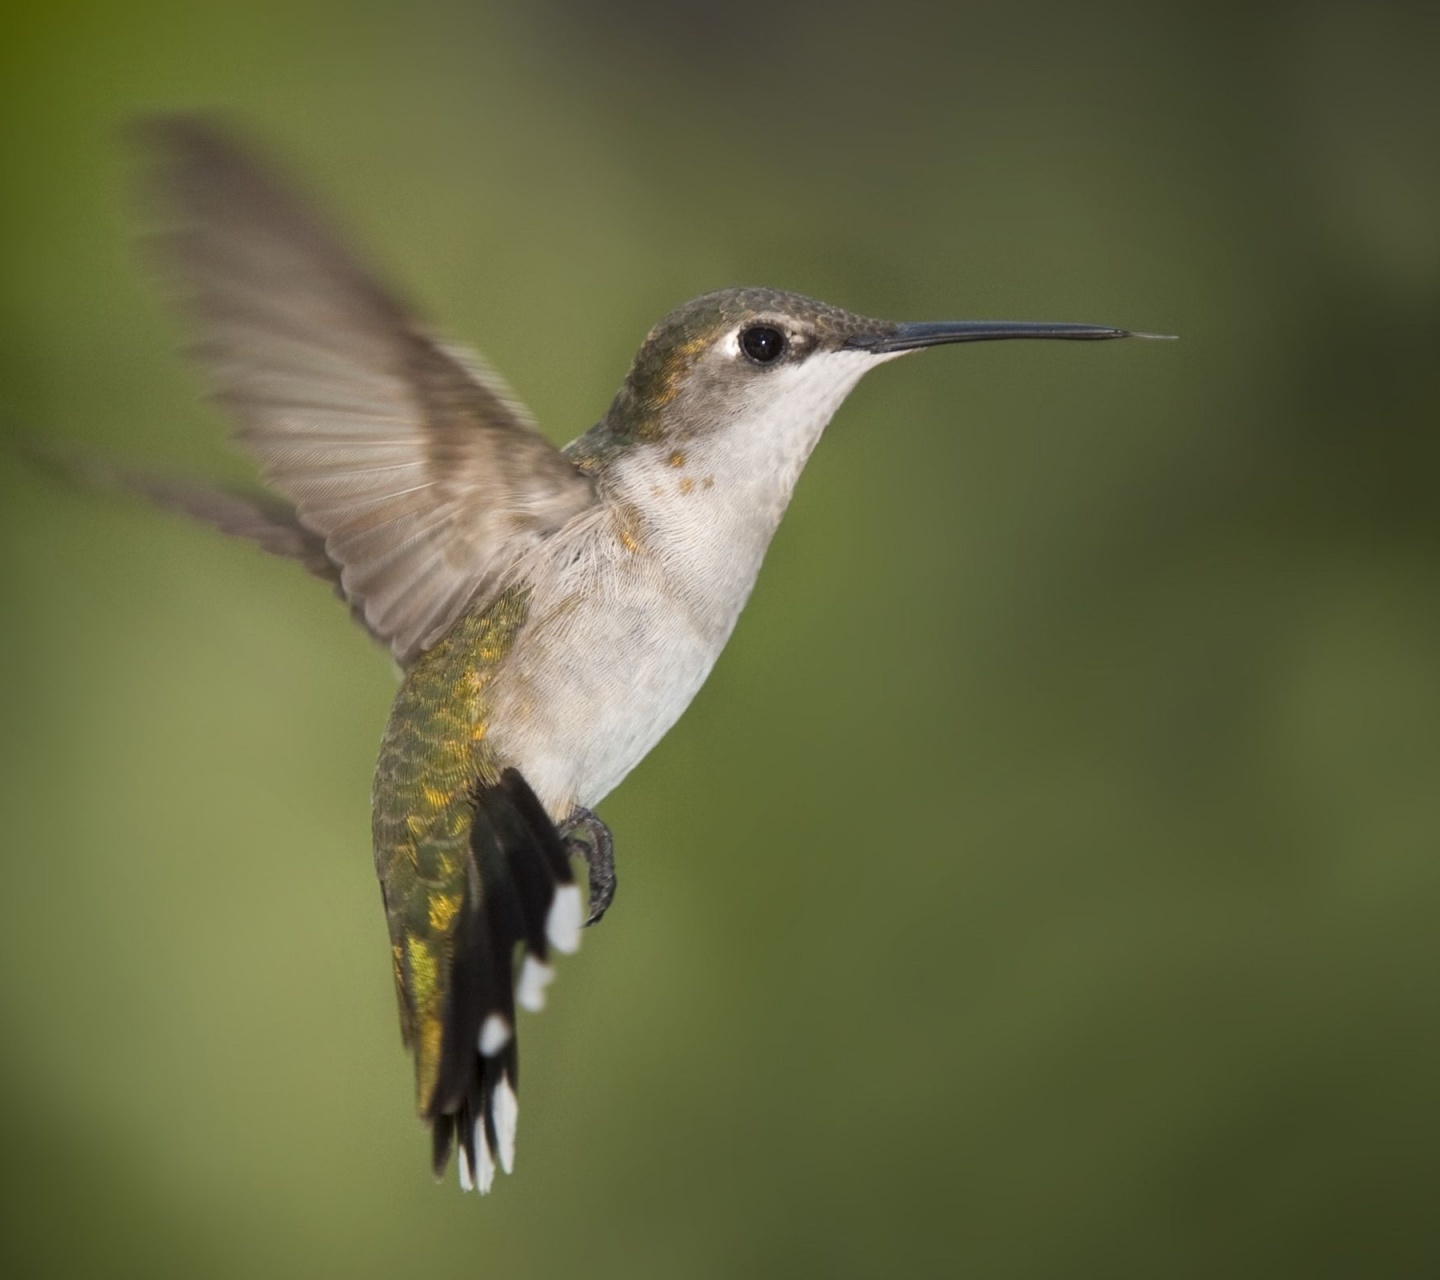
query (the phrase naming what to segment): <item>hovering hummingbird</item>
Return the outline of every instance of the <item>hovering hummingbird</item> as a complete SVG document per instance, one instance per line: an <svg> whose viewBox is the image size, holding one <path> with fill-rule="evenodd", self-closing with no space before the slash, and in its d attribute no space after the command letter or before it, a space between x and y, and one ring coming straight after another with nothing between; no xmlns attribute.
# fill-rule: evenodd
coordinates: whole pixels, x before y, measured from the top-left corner
<svg viewBox="0 0 1440 1280"><path fill-rule="evenodd" d="M146 126L155 161L150 188L163 222L152 247L201 337L195 353L277 499L136 480L158 500L300 564L336 588L360 623L392 652L403 673L373 778L373 848L390 938L403 1041L414 1057L418 1111L431 1128L437 1177L456 1148L460 1184L483 1192L513 1164L517 1114L516 1010L542 1007L554 952L570 953L611 902L615 886L612 835L593 810L667 732L700 688L734 628L806 459L838 406L867 370L911 351L943 344L1006 339L1109 339L1141 335L1090 325L995 322L894 323L866 318L794 293L731 287L684 303L650 331L604 417L562 450L549 443L504 383L472 353L435 337L263 166L214 125L182 117ZM571 872L572 855L587 863L588 906Z"/></svg>

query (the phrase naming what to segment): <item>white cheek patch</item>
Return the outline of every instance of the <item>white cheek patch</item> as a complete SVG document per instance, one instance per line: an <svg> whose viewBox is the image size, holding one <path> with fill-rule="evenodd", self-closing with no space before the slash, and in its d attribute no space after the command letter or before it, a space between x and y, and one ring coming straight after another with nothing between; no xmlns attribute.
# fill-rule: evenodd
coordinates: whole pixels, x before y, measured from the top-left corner
<svg viewBox="0 0 1440 1280"><path fill-rule="evenodd" d="M655 545L668 571L679 577L690 597L734 603L735 612L750 592L765 551L807 459L836 410L866 371L892 356L845 350L816 352L793 362L783 361L770 368L731 366L722 416L672 454L669 443L648 454L637 453L621 474L656 529ZM733 622L733 612L723 623L726 633ZM684 466L671 460L682 455Z"/></svg>
<svg viewBox="0 0 1440 1280"><path fill-rule="evenodd" d="M773 410L778 410L781 417L815 425L816 430L821 429L864 374L871 368L898 353L877 356L863 351L840 350L813 353L795 364L782 366L773 371L774 384L763 391Z"/></svg>
<svg viewBox="0 0 1440 1280"><path fill-rule="evenodd" d="M885 358L858 351L817 352L799 362L764 371L754 378L748 405L722 441L716 442L744 465L774 470L789 489L835 411L866 372Z"/></svg>

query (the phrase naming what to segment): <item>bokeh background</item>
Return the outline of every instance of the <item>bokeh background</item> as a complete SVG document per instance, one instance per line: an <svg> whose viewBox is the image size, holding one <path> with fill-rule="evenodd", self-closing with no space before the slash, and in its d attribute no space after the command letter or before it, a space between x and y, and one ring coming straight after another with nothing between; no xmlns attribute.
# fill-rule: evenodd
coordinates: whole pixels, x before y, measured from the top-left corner
<svg viewBox="0 0 1440 1280"><path fill-rule="evenodd" d="M397 1029L368 837L368 775L394 683L388 662L302 572L137 505L59 487L7 453L0 461L0 1025L0 1265L9 1276L1355 1276L1440 1274L1440 148L1435 9L1349 2L1170 7L1136 3L728 6L660 3L64 3L10 6L0 41L0 409L6 435L62 439L153 466L238 480L250 474L175 348L184 337L136 266L124 122L146 110L224 109L289 162L369 255L445 331L484 349L559 441L599 416L647 327L678 300L726 283L772 283L883 316L1069 319L1179 332L1178 344L1012 344L938 351L885 368L854 393L812 462L732 645L686 719L602 809L620 842L619 902L525 1027L519 1169L484 1203L431 1181Z"/></svg>

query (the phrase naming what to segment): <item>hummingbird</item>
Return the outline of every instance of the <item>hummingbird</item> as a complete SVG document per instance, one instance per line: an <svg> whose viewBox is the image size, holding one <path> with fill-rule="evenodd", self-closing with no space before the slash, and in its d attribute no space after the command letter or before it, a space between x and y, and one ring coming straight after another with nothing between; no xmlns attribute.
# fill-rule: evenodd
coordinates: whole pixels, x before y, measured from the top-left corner
<svg viewBox="0 0 1440 1280"><path fill-rule="evenodd" d="M434 335L272 168L212 120L179 116L146 123L153 258L200 339L193 352L269 490L250 493L130 476L151 498L299 564L334 587L361 625L394 656L401 682L380 743L372 790L373 842L404 1044L414 1058L417 1110L430 1129L433 1171L442 1175L454 1150L461 1187L485 1192L514 1162L518 1101L517 1011L542 1008L556 953L572 954L615 892L613 837L594 809L662 738L700 689L733 631L806 460L838 407L867 371L903 355L938 345L1014 339L1104 340L1146 335L1096 325L974 321L901 323L868 318L790 291L728 287L681 304L649 331L604 416L562 449L549 442L508 386L474 352ZM571 864L584 867L585 898Z"/></svg>

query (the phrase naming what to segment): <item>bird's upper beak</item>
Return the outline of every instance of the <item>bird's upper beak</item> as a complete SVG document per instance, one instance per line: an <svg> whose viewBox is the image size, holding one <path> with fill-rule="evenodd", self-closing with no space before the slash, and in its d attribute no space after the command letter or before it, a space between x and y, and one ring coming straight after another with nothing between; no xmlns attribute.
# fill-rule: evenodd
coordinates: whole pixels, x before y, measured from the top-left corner
<svg viewBox="0 0 1440 1280"><path fill-rule="evenodd" d="M901 353L929 346L963 342L1023 339L1102 340L1124 338L1168 338L1172 336L1142 333L1101 326L1064 323L993 321L956 321L907 323L896 324L853 335L845 341L844 348L877 355Z"/></svg>

